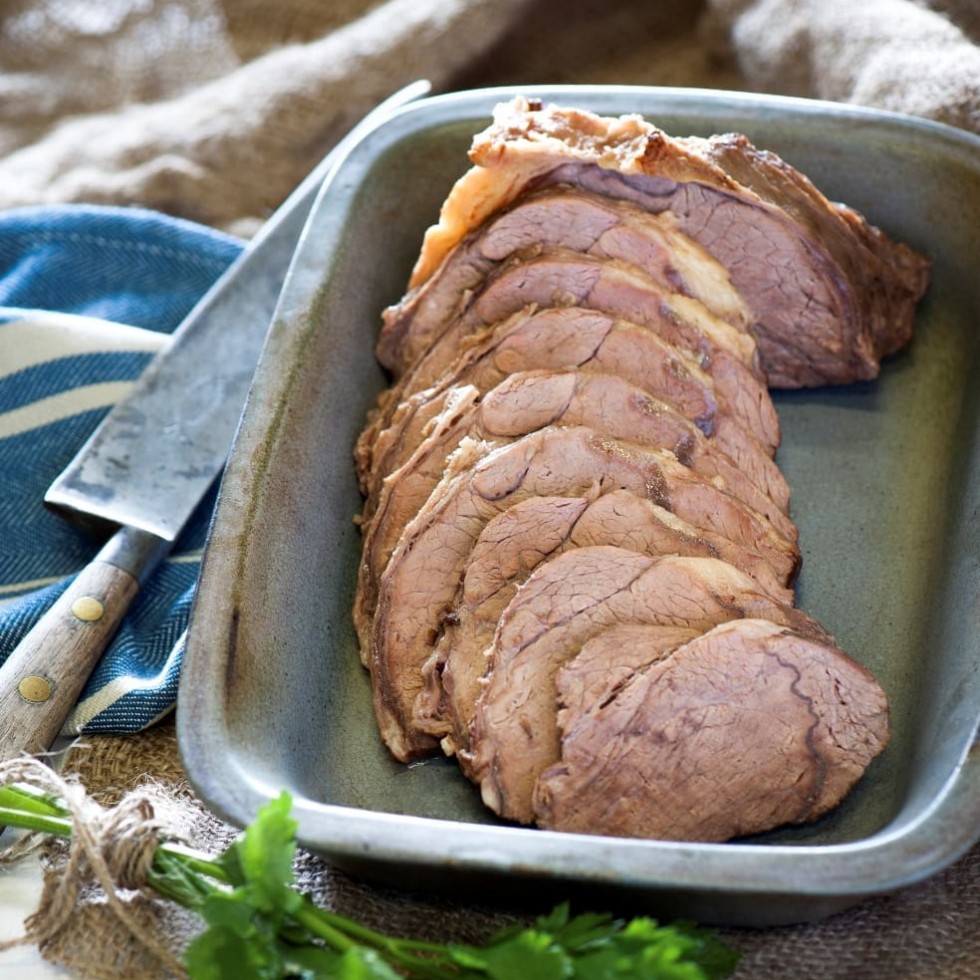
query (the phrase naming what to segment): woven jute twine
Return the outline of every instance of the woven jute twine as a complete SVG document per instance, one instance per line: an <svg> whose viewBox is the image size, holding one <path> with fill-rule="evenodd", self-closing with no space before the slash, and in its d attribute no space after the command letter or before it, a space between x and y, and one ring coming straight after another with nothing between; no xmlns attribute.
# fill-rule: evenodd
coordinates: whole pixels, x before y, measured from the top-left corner
<svg viewBox="0 0 980 980"><path fill-rule="evenodd" d="M156 807L165 790L146 787L128 793L116 806L106 809L88 797L77 779L63 777L38 760L23 757L0 765L0 786L22 785L59 799L71 817L72 831L70 839L39 839L35 834L20 838L0 853L0 864L21 859L30 849L41 848L45 882L37 910L27 918L23 935L0 944L0 950L23 944L36 944L48 957L64 962L82 961L88 974L109 977L132 975L118 972L118 958L109 954L116 938L127 950L127 972L135 949L157 975L183 975L184 970L174 951L172 936L161 934L159 923L165 913L158 902L149 895L146 881L157 848L163 839L175 839L156 815ZM97 928L92 913L103 921Z"/></svg>

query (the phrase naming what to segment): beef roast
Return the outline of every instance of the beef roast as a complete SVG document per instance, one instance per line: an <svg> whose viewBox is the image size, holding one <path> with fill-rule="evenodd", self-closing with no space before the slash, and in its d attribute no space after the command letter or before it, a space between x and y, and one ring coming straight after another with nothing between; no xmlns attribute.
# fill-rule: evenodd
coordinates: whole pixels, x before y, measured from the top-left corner
<svg viewBox="0 0 980 980"><path fill-rule="evenodd" d="M772 601L750 577L718 559L668 556L651 557L613 547L597 546L570 551L538 566L504 611L488 654L487 683L478 701L471 727L471 751L458 753L465 772L479 785L484 802L502 816L529 824L534 818L533 793L537 777L560 758L556 686L556 672L576 655L586 641L614 624L635 623L689 627L703 632L724 621L743 618L763 618L824 641L830 640L820 626L797 609Z"/></svg>
<svg viewBox="0 0 980 980"><path fill-rule="evenodd" d="M774 534L770 525L729 494L691 475L670 453L600 436L586 427L547 427L484 455L477 440L465 440L451 459L447 473L402 535L378 583L367 661L371 667L376 710L382 735L396 757L405 760L433 751L436 741L413 730L412 716L415 699L422 685L421 669L437 642L442 623L450 612L467 556L484 525L498 512L529 496L596 496L624 488L654 501L692 524L739 542L765 556L785 582L791 581L800 562L797 547Z"/></svg>
<svg viewBox="0 0 980 980"><path fill-rule="evenodd" d="M532 797L537 825L551 829L670 840L719 841L815 819L837 804L889 741L888 714L884 694L868 672L835 647L765 620L738 618L683 644L659 627L613 628L595 636L558 672L556 684L562 757L540 774Z"/></svg>
<svg viewBox="0 0 980 980"><path fill-rule="evenodd" d="M468 557L460 588L435 649L423 667L424 688L416 702L415 719L419 729L439 739L447 755L469 747L468 731L486 667L486 653L501 615L521 584L538 565L568 550L602 544L616 546L647 555L677 555L720 558L751 575L761 590L781 604L792 605L793 591L777 579L768 560L725 538L693 527L649 500L626 491L613 491L592 501L582 497L531 497L505 510L485 526Z"/></svg>
<svg viewBox="0 0 980 980"><path fill-rule="evenodd" d="M419 290L463 236L529 190L553 184L570 185L624 199L655 212L670 211L680 227L727 268L732 282L750 309L764 369L771 385L788 387L852 381L877 376L880 358L902 347L910 338L914 307L928 283L929 264L909 248L894 242L850 209L828 201L812 183L774 154L757 150L743 135L673 138L636 115L613 118L516 99L498 108L492 126L475 138L469 155L475 166L455 184L443 206L439 222L429 230L409 286ZM378 354L388 366L404 367L394 332L382 335Z"/></svg>
<svg viewBox="0 0 980 980"><path fill-rule="evenodd" d="M819 817L842 798L889 739L887 707L881 688L793 603L792 586L800 559L796 527L788 516L789 489L773 458L781 435L768 386L795 387L873 378L883 358L909 342L915 305L928 283L929 262L822 194L787 163L736 135L674 140L638 116L611 118L514 99L472 143L472 169L457 182L427 234L404 299L384 311L377 357L395 375L354 447L358 478L366 497L355 617L381 734L395 758L406 762L439 750L454 754L489 806L506 819L574 832L715 841Z"/></svg>

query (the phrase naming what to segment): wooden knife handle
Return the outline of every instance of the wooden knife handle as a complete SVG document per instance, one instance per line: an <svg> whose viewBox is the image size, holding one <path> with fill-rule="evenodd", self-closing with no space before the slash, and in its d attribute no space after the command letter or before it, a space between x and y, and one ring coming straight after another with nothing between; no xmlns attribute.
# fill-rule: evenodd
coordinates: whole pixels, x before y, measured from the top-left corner
<svg viewBox="0 0 980 980"><path fill-rule="evenodd" d="M0 762L25 753L45 751L56 738L73 707L84 685L107 646L139 589L139 581L130 572L96 559L83 569L69 587L14 650L0 668Z"/></svg>
<svg viewBox="0 0 980 980"><path fill-rule="evenodd" d="M47 751L60 732L81 691L112 638L140 588L169 549L169 543L138 529L125 527L117 531L92 562L80 572L66 590L0 666L0 762L28 753Z"/></svg>

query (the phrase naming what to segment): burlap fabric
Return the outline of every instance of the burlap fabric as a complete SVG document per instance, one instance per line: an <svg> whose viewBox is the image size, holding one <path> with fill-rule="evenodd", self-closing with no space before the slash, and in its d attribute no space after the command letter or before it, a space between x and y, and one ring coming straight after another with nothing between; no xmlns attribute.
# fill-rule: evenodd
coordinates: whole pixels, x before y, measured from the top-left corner
<svg viewBox="0 0 980 980"><path fill-rule="evenodd" d="M7 0L0 8L0 206L65 201L141 204L248 235L358 116L399 85L426 76L440 89L543 82L611 82L753 89L850 101L915 113L980 132L980 6L973 0L668 0L568 0L559 7L550 0L280 0L275 4L247 0ZM963 978L980 977L980 850L948 870L894 896L879 897L817 925L758 931L726 931L725 938L744 952L740 978ZM231 831L201 809L181 774L171 720L137 737L92 739L71 754L68 765L99 798L109 802L149 777L161 786L197 847L223 846ZM509 918L497 910L463 909L425 897L371 888L302 855L302 881L326 904L383 929L441 938L477 938ZM160 976L163 967L128 944L87 929L89 939L51 945L45 952L80 975ZM177 950L193 928L192 920L176 916L158 923Z"/></svg>

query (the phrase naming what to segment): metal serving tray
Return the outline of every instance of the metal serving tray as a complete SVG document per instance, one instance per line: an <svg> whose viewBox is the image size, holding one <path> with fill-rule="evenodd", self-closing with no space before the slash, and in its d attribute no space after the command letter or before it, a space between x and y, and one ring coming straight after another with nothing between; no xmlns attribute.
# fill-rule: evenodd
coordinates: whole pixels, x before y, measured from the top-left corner
<svg viewBox="0 0 980 980"><path fill-rule="evenodd" d="M284 787L294 798L301 842L347 870L374 879L541 906L558 895L584 898L590 906L689 916L715 923L766 925L820 918L876 893L899 889L952 863L980 838L980 760L973 749L980 707L980 495L978 315L980 304L980 138L929 122L829 103L706 91L624 87L543 86L520 93L610 114L638 111L675 135L741 131L807 173L827 195L859 208L873 222L932 257L935 275L910 350L889 360L877 382L776 395L785 439L777 457L790 483L805 556L798 601L879 677L891 700L894 741L838 810L818 823L724 845L684 844L563 834L505 825L488 812L451 759L404 766L390 758L377 736L366 673L359 664L350 612L360 541L353 519L360 507L350 449L385 378L372 356L381 308L401 296L422 238L453 181L467 168L467 145L510 89L480 90L431 98L401 109L353 149L323 187L291 269L223 482L187 642L178 709L179 740L188 775L201 797L223 817L241 825Z"/></svg>

